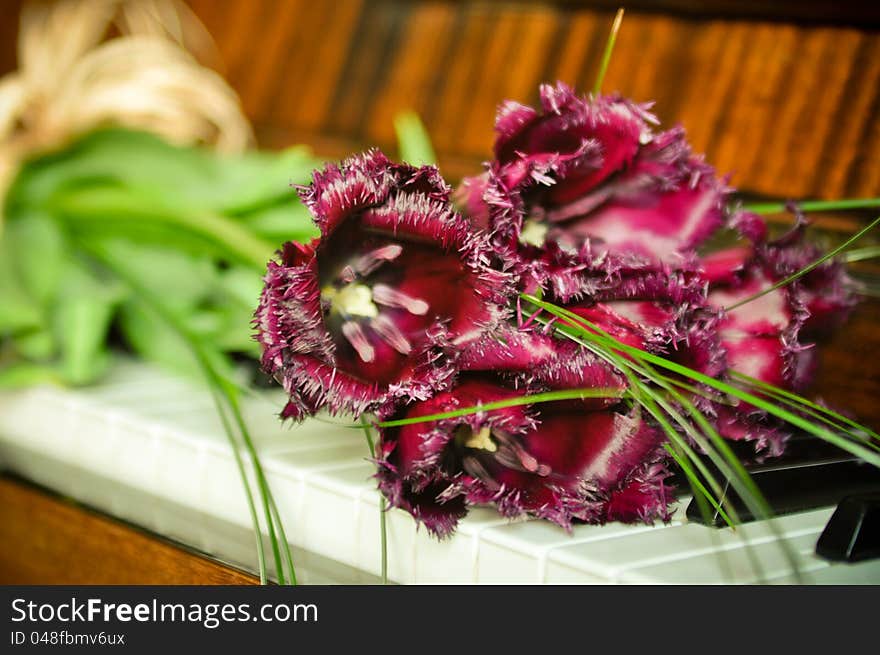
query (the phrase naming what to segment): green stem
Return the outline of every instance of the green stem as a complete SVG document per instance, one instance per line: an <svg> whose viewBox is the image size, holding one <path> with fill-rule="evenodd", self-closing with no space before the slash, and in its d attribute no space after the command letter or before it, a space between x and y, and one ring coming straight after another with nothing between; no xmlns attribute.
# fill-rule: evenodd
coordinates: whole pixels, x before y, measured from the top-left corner
<svg viewBox="0 0 880 655"><path fill-rule="evenodd" d="M66 193L51 201L51 210L74 220L87 221L103 220L116 222L125 221L136 223L149 222L182 229L208 241L236 260L253 268L261 274L265 271L267 263L275 249L273 245L257 236L241 224L221 214L204 211L175 211L169 208L158 207L146 199L140 198L121 189L99 188Z"/></svg>
<svg viewBox="0 0 880 655"><path fill-rule="evenodd" d="M599 69L593 90L594 95L599 95L601 91L602 85L609 65L616 40L622 21L625 9L621 7L617 10L603 54Z"/></svg>
<svg viewBox="0 0 880 655"><path fill-rule="evenodd" d="M849 199L826 201L804 201L793 203L804 212L832 211L875 208L880 207L880 198L858 198L856 199ZM788 203L773 202L771 203L758 203L744 206L743 209L758 214L773 214L785 212L788 207Z"/></svg>
<svg viewBox="0 0 880 655"><path fill-rule="evenodd" d="M379 506L380 512L380 542L381 560L380 567L382 584L386 586L388 582L387 565L388 561L387 554L387 529L386 522L387 504L384 496L380 494ZM362 414L361 422L371 456L371 457L376 458L375 447L370 426L366 419Z"/></svg>
<svg viewBox="0 0 880 655"><path fill-rule="evenodd" d="M804 268L763 290L723 309L729 312L791 283L803 276L837 255L870 231L880 223L880 216L868 225L844 242Z"/></svg>

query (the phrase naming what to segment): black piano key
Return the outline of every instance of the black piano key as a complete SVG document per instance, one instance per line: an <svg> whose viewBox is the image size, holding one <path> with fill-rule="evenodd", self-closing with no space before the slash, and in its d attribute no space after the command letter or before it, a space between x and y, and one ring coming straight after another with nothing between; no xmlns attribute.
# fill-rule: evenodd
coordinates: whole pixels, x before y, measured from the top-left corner
<svg viewBox="0 0 880 655"><path fill-rule="evenodd" d="M880 491L880 469L864 462L849 454L825 443L814 439L798 439L792 443L783 457L750 463L746 467L758 487L762 492L775 515L782 515L837 505L846 496ZM742 522L754 521L755 517L731 487L728 480L722 483L725 494ZM695 499L686 508L686 515L690 521L707 524ZM708 524L718 527L726 525L724 519L713 509Z"/></svg>
<svg viewBox="0 0 880 655"><path fill-rule="evenodd" d="M816 554L829 560L855 562L880 557L880 493L869 493L845 497L839 504L826 525L816 545Z"/></svg>

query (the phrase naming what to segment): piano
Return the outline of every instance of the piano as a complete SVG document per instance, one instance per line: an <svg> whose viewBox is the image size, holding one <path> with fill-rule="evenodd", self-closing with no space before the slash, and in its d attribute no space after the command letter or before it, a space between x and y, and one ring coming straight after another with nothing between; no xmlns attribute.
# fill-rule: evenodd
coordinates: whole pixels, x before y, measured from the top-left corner
<svg viewBox="0 0 880 655"><path fill-rule="evenodd" d="M209 393L197 383L139 362L119 360L101 385L79 390L45 387L0 392L0 467L107 514L126 521L231 565L252 571L256 569L254 538L243 489L229 446ZM817 540L834 512L834 503L732 528L709 527L689 518L685 495L669 524L576 526L570 534L550 522L538 520L509 521L487 507L472 510L453 537L438 543L405 512L391 509L387 515L388 579L400 584L615 584L880 584L880 558L853 563L831 561L815 554ZM379 497L362 431L316 418L297 426L281 426L276 417L284 398L276 391L263 391L245 400L244 409L294 552L299 582L311 584L368 584L380 581Z"/></svg>

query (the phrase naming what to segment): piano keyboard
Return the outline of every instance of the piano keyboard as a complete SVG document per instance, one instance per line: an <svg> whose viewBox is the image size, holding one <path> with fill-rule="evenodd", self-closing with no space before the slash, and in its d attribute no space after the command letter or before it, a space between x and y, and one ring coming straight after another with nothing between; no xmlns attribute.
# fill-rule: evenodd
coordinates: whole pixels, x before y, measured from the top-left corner
<svg viewBox="0 0 880 655"><path fill-rule="evenodd" d="M256 569L253 535L243 489L224 433L208 392L197 384L140 363L120 361L101 385L81 390L44 387L0 393L0 466L78 501L247 570ZM687 522L684 497L670 525L576 526L571 534L546 521L509 521L486 507L472 511L452 538L437 543L403 511L391 510L387 516L389 578L396 583L527 584L635 583L650 584L755 583L880 584L880 559L853 564L829 562L814 555L815 543L835 508L825 507L739 527L736 532ZM291 541L300 582L324 584L376 583L380 564L379 501L362 431L313 419L298 426L281 426L275 417L284 399L277 393L265 392L244 402L244 410Z"/></svg>

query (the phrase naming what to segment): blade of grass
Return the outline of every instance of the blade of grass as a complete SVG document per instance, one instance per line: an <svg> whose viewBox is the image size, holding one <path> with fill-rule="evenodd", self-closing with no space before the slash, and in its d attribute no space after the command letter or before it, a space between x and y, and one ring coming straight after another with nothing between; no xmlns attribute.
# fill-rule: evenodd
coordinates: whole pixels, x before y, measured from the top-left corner
<svg viewBox="0 0 880 655"><path fill-rule="evenodd" d="M395 427L459 417L481 412L507 408L515 406L528 405L540 402L549 402L561 400L576 400L590 398L620 398L623 392L619 389L603 388L584 388L537 393L526 396L517 396L508 400L497 401L451 411L422 416L380 422L376 426L384 428Z"/></svg>
<svg viewBox="0 0 880 655"><path fill-rule="evenodd" d="M808 421L755 395L695 370L672 361L627 345L610 337L606 342L615 350L641 359L647 362L706 385L754 406L784 421L855 455L880 468L880 455L873 453L860 444L854 443ZM525 296L525 299L547 310L551 314L570 320L579 321L591 329L599 329L577 315L557 306L539 300L533 296Z"/></svg>
<svg viewBox="0 0 880 655"><path fill-rule="evenodd" d="M651 387L631 379L631 388L638 388L643 396L651 397L704 451L713 463L725 477L755 517L770 520L773 516L772 510L758 487L727 444L710 423L690 401L676 391L644 362L638 364L607 351L621 370L629 367L668 392L685 410L709 439L711 445L697 429ZM800 581L801 575L794 551L784 539L774 522L770 521L770 525L796 579ZM580 333L594 344L603 340L612 346L618 342L599 327L591 326L599 335L580 327ZM759 577L763 576L760 563L749 548L747 555ZM671 440L676 441L676 433L665 426L666 421L652 410L652 414L664 428ZM692 460L707 480L714 483L714 479L697 457ZM732 526L740 520L731 506L730 517L722 516ZM569 314L568 318L574 318L586 323L590 322L561 308L557 308L561 314ZM723 495L716 483L711 486L717 495ZM632 348L637 354L644 351ZM633 354L634 359L639 360L637 355ZM577 322L572 328L578 329Z"/></svg>
<svg viewBox="0 0 880 655"><path fill-rule="evenodd" d="M120 264L112 252L101 244L95 243L81 243L82 247L129 285L168 325L175 329L190 348L198 361L211 387L221 393L229 406L240 428L244 425L240 412L236 412L237 406L234 395L230 391L235 385L224 380L220 373L216 371L202 344L177 317L174 311L170 309L134 276L130 275L124 265ZM271 494L265 479L257 452L246 435L246 426L242 436L249 453L257 480L276 568L280 580L285 580L278 541L275 532L270 498ZM233 441L231 445L237 449L237 444ZM285 543L285 547L289 549L289 544Z"/></svg>
<svg viewBox="0 0 880 655"><path fill-rule="evenodd" d="M837 255L846 249L853 243L869 232L880 223L880 216L861 230L841 244L810 264L793 274L763 290L725 308L724 309L729 312L793 282L816 268Z"/></svg>
<svg viewBox="0 0 880 655"><path fill-rule="evenodd" d="M388 581L387 570L387 531L386 520L387 504L384 496L380 494L379 506L380 512L380 545L381 557L380 564L381 580L383 585L387 585ZM372 437L372 431L370 425L365 416L361 415L361 423L372 459L376 457L374 441Z"/></svg>
<svg viewBox="0 0 880 655"><path fill-rule="evenodd" d="M685 473L693 497L705 524L709 525L713 522L709 504L707 500L708 496L705 489L700 487L701 483L698 477L689 469L689 465L681 454L676 452L675 448L671 443L667 443L663 446L673 459ZM734 576L726 551L720 547L720 540L717 531L709 531L710 537L718 554L718 560L722 569L722 575L724 579L733 580ZM715 510L720 511L720 507Z"/></svg>
<svg viewBox="0 0 880 655"><path fill-rule="evenodd" d="M437 159L427 130L418 115L412 111L406 111L398 114L394 117L394 126L398 142L399 154L401 160L415 166L430 165L436 165Z"/></svg>
<svg viewBox="0 0 880 655"><path fill-rule="evenodd" d="M847 263L849 263L871 259L880 257L880 246L868 246L866 247L850 250L844 253L843 257Z"/></svg>
<svg viewBox="0 0 880 655"><path fill-rule="evenodd" d="M808 412L813 416L841 430L849 433L853 438L867 442L871 447L880 448L880 445L871 444L869 436L880 442L880 435L869 428L858 423L832 410L799 395L763 382L747 375L738 372L734 370L729 371L732 378L772 395L779 400L783 401L802 411ZM862 432L861 436L858 432Z"/></svg>
<svg viewBox="0 0 880 655"><path fill-rule="evenodd" d="M246 499L257 546L258 567L261 585L267 585L267 570L263 545L261 525L257 514L253 495L235 437L232 427L222 405L222 401L218 392L212 387L210 391L217 411L232 449L234 459L245 490Z"/></svg>
<svg viewBox="0 0 880 655"><path fill-rule="evenodd" d="M593 89L593 94L599 96L610 61L624 14L624 7L617 10L602 57L599 70L597 76Z"/></svg>
<svg viewBox="0 0 880 655"><path fill-rule="evenodd" d="M273 518L273 523L277 522L278 533L280 538L289 572L291 584L296 585L296 579L292 556L280 516L252 438L245 422L237 399L236 388L217 375L216 382L226 388L226 397L246 448L252 460L262 498L268 505ZM275 537L275 531L271 522L268 529L276 561L280 563L280 555L278 551L278 541ZM280 584L286 584L283 568L279 566L278 575Z"/></svg>
<svg viewBox="0 0 880 655"><path fill-rule="evenodd" d="M849 199L825 201L803 201L795 203L797 207L806 212L832 211L875 208L880 207L880 198L859 198L857 199ZM744 206L743 209L758 214L773 214L787 211L788 203L774 202L770 203L758 203Z"/></svg>

